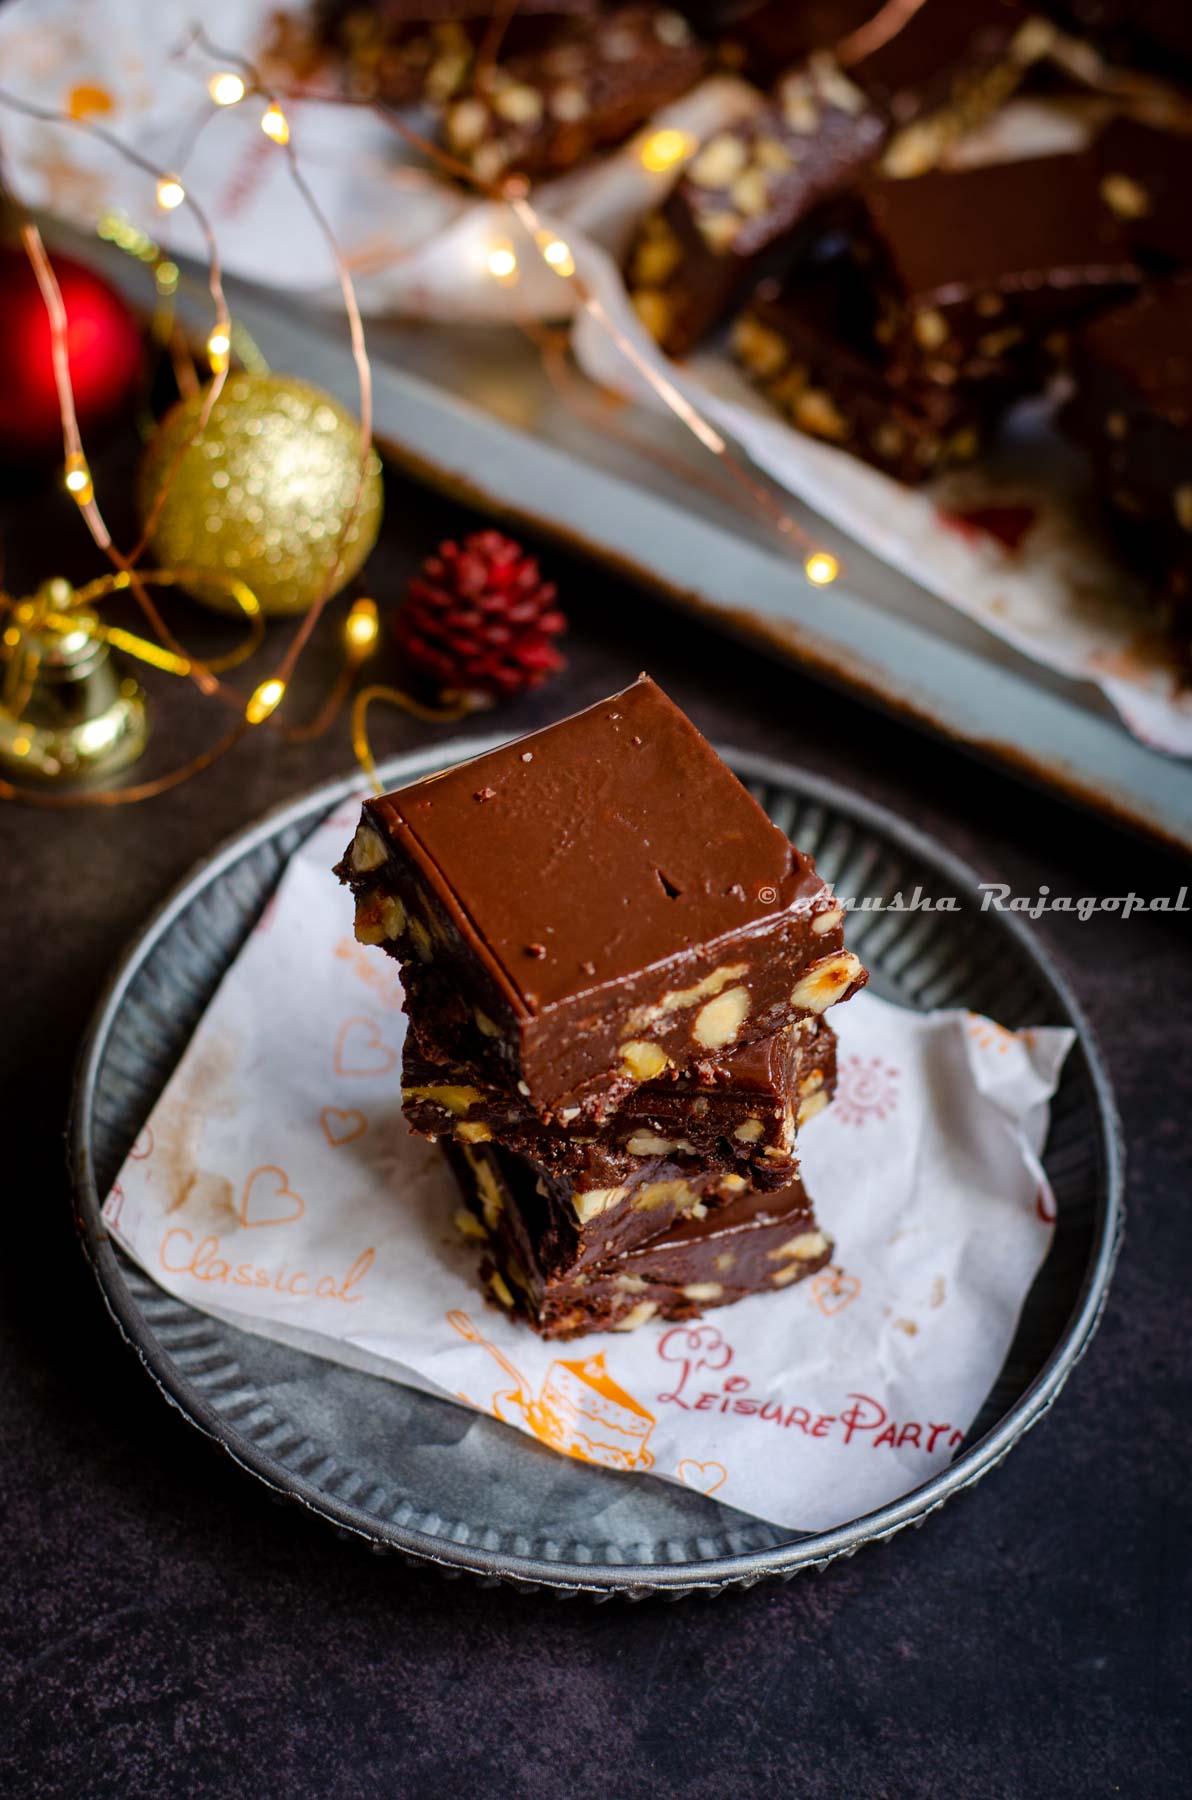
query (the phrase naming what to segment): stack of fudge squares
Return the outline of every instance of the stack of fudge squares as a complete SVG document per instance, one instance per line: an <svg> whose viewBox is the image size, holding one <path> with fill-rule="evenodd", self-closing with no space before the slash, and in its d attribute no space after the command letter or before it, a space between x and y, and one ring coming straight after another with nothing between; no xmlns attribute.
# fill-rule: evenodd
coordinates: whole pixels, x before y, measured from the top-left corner
<svg viewBox="0 0 1192 1800"><path fill-rule="evenodd" d="M440 1142L465 1197L457 1224L483 1247L482 1274L492 1299L549 1338L635 1328L651 1318L687 1319L750 1294L782 1289L829 1264L835 1248L818 1224L798 1170L797 1135L831 1100L837 1039L824 1014L864 984L867 972L842 940L843 910L809 858L791 845L680 710L644 675L626 691L551 727L364 805L362 820L337 872L355 893L357 937L400 960L409 1021L402 1078L405 1116L413 1131Z"/></svg>

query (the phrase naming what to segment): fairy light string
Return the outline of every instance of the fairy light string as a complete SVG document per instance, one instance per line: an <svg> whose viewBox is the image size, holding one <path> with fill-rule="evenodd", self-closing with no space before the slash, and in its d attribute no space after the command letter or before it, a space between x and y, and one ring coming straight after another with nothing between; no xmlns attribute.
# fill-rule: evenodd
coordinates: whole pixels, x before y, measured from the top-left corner
<svg viewBox="0 0 1192 1800"><path fill-rule="evenodd" d="M283 150L290 178L324 240L334 266L349 327L351 351L357 378L360 421L360 451L356 482L337 541L335 551L321 591L300 625L276 674L284 688L333 591L342 563L343 551L359 514L373 448L373 395L371 366L367 352L363 322L352 277L329 220L305 177L292 143L289 125L276 94L262 82L255 66L247 59L220 49L199 25L194 32L193 43L221 63L231 63L268 102L261 120L262 131Z"/></svg>
<svg viewBox="0 0 1192 1800"><path fill-rule="evenodd" d="M280 725L275 719L300 658L329 600L359 511L372 454L372 376L354 283L331 226L300 166L284 101L367 106L436 168L506 207L550 271L572 286L577 301L669 411L716 461L783 537L799 548L808 582L823 588L839 575L839 562L815 542L676 383L622 329L580 273L570 246L539 215L524 177L488 183L380 101L364 96L325 94L305 85L289 92L265 85L252 61L219 47L198 24L177 56L198 49L221 65L205 80L211 108L192 137L190 148L209 121L257 96L264 104L259 127L286 158L288 174L332 257L346 314L359 395L360 451L357 481L322 588L273 671L247 696L218 678L251 655L263 642L264 620L259 604L243 583L227 584L249 625L245 641L222 657L204 659L190 654L171 632L148 590L184 585L188 571L138 569L187 450L206 426L239 347L223 289L219 250L211 222L187 186L184 168L161 169L95 120L31 103L0 88L0 107L89 134L153 180L157 204L166 213L186 205L200 228L207 256L207 287L215 316L204 347L211 374L192 431L180 442L146 512L141 537L126 556L115 545L99 507L76 416L66 343L66 314L53 268L34 221L23 218L20 234L50 320L53 368L63 431L64 481L95 542L114 566L114 573L77 591L71 612L123 591L132 593L159 643L99 622L89 627L103 641L164 673L189 678L203 695L235 706L238 722L205 752L162 777L120 789L61 794L0 784L0 796L55 807L127 804L163 791L209 766L255 727L268 723L292 739L318 736L335 720L379 634L375 602L365 595L355 599L345 621L341 667L324 702L305 725ZM138 228L109 214L102 234L153 268L155 288L153 335L170 348L182 393L196 386L192 363L178 348L172 307L179 280L178 266ZM376 782L366 718L374 702L393 704L429 723L455 722L474 709L475 702L426 707L398 688L374 683L357 693L351 716L352 745L363 770ZM696 146L691 134L668 128L647 133L637 149L644 168L662 173L685 160ZM495 242L488 259L490 278L510 285L518 279L518 259L512 244ZM485 55L494 60L514 5L497 8ZM40 622L48 630L79 629L78 619L51 611ZM20 606L0 593L0 612Z"/></svg>
<svg viewBox="0 0 1192 1800"><path fill-rule="evenodd" d="M64 444L65 483L96 545L117 569L130 575L130 590L155 633L179 656L185 654L134 571L142 556L182 455L206 424L223 384L224 375L216 373L190 438L181 444L147 516L142 536L127 557L117 549L99 507L78 426L69 367L66 312L57 280L36 223L18 208L20 237L46 307L51 337L51 358ZM0 89L0 104L44 122L61 123L100 140L135 167L156 179L158 195L170 181L152 163L106 128L73 115L34 105ZM208 249L208 284L216 314L216 329L227 328L229 318L214 233L203 209L179 187L179 205L185 198L198 222ZM191 659L190 678L205 696L220 693L222 688L199 659Z"/></svg>
<svg viewBox="0 0 1192 1800"><path fill-rule="evenodd" d="M756 475L715 426L666 374L659 370L612 317L580 273L568 245L547 227L530 200L528 181L516 175L497 182L488 182L404 120L396 110L379 99L302 90L303 99L334 105L367 105L409 146L489 200L505 204L536 248L548 268L571 284L577 300L666 407L727 472L761 514L785 538L800 549L805 573L812 558L822 575L813 585L826 585L821 572L831 563L835 580L840 566L788 512L770 485ZM502 283L516 278L516 257L510 245L495 244L489 256L489 273ZM674 143L667 146L675 164L690 152L691 142L686 134L676 133Z"/></svg>
<svg viewBox="0 0 1192 1800"><path fill-rule="evenodd" d="M34 273L50 325L51 357L63 436L65 484L96 543L115 565L115 572L73 593L67 613L0 595L0 610L48 632L84 631L163 673L190 678L207 697L216 695L236 705L239 721L210 748L164 775L128 787L61 793L0 780L0 797L53 809L130 804L168 790L210 766L253 728L270 720L285 694L290 676L330 593L359 504L371 449L371 381L360 316L350 278L329 226L299 170L293 166L297 186L325 236L341 274L362 392L360 483L337 539L334 561L321 596L289 646L280 668L246 697L218 680L216 672L246 660L263 642L263 618L257 598L244 583L229 577L222 583L248 620L249 636L223 658L202 659L188 653L169 630L148 593L148 586L182 586L195 570L138 571L135 565L143 554L184 455L209 418L229 369L234 332L223 291L217 244L208 219L176 172L159 170L112 133L69 115L27 103L0 90L0 104L44 121L87 130L155 180L155 194L166 211L187 202L198 219L208 251L208 288L215 305L215 321L206 344L212 375L196 425L179 446L150 505L141 539L127 557L117 548L98 505L78 425L69 365L66 310L51 262L35 222L21 218L21 240ZM377 634L375 602L357 602L349 613L344 666L330 696L308 727L293 727L287 735L316 735L327 727L343 703L356 670L375 645ZM126 589L136 597L160 644L94 620L84 606ZM177 266L162 258L145 234L116 227L109 234L154 268L156 291L171 294L177 285ZM288 131L270 133L292 157Z"/></svg>

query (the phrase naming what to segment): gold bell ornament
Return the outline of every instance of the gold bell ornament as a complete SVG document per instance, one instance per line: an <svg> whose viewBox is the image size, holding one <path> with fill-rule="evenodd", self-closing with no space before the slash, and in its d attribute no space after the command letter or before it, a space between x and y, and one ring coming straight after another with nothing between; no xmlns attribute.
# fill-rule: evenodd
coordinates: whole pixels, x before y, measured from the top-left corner
<svg viewBox="0 0 1192 1800"><path fill-rule="evenodd" d="M0 644L0 761L10 769L54 781L116 771L141 756L148 738L148 710L144 691L112 656L96 614L76 605L73 586L60 577L45 582L35 595L10 605Z"/></svg>

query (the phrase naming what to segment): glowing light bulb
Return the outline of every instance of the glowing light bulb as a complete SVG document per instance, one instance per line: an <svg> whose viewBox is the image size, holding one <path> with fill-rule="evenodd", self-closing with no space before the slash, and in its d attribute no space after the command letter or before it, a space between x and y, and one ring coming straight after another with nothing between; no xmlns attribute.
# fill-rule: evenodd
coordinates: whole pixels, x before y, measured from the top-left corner
<svg viewBox="0 0 1192 1800"><path fill-rule="evenodd" d="M818 586L826 586L836 579L839 573L839 564L836 558L824 551L817 551L809 555L804 562L804 571L809 581Z"/></svg>
<svg viewBox="0 0 1192 1800"><path fill-rule="evenodd" d="M377 639L379 628L378 610L375 600L363 596L355 601L349 613L345 627L345 634L349 648L355 656L362 657L370 651Z"/></svg>
<svg viewBox="0 0 1192 1800"><path fill-rule="evenodd" d="M179 179L172 175L165 175L158 179L156 187L156 196L158 204L164 211L172 211L182 204L186 197L185 190Z"/></svg>
<svg viewBox="0 0 1192 1800"><path fill-rule="evenodd" d="M667 171L690 156L696 147L696 140L691 133L675 128L662 128L650 134L640 146L639 155L643 167L650 172L659 173Z"/></svg>
<svg viewBox="0 0 1192 1800"><path fill-rule="evenodd" d="M210 334L207 341L207 351L210 364L214 372L219 373L227 367L231 341L227 329L218 325Z"/></svg>
<svg viewBox="0 0 1192 1800"><path fill-rule="evenodd" d="M569 247L562 239L548 237L542 248L543 258L553 270L562 277L569 277L575 273L575 260Z"/></svg>
<svg viewBox="0 0 1192 1800"><path fill-rule="evenodd" d="M245 82L239 74L229 71L223 71L213 75L208 83L208 93L215 104L224 107L235 105L244 97L246 90Z"/></svg>
<svg viewBox="0 0 1192 1800"><path fill-rule="evenodd" d="M284 114L276 104L271 104L262 116L260 123L262 131L274 142L283 146L288 143L290 135L288 122Z"/></svg>
<svg viewBox="0 0 1192 1800"><path fill-rule="evenodd" d="M511 247L506 244L493 246L487 257L487 265L490 275L500 283L509 283L517 279L517 259Z"/></svg>
<svg viewBox="0 0 1192 1800"><path fill-rule="evenodd" d="M259 685L254 691L245 708L245 718L249 724L256 725L267 719L278 706L286 691L286 684L278 678L270 678Z"/></svg>
<svg viewBox="0 0 1192 1800"><path fill-rule="evenodd" d="M65 465L65 486L80 507L89 504L94 496L92 478L87 462L81 453L74 452L67 457Z"/></svg>
<svg viewBox="0 0 1192 1800"><path fill-rule="evenodd" d="M179 269L175 263L168 259L159 263L155 270L155 281L158 293L164 296L172 295L177 289L179 280Z"/></svg>

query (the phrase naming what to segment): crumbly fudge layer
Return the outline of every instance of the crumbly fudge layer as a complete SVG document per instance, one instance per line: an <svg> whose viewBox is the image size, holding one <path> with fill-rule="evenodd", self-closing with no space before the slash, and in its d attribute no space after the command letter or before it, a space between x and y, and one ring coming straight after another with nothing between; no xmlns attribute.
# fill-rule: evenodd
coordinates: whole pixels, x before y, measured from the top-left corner
<svg viewBox="0 0 1192 1800"><path fill-rule="evenodd" d="M403 1071L404 1114L414 1130L430 1138L453 1137L463 1144L494 1140L579 1187L616 1185L624 1176L610 1166L613 1159L670 1158L684 1168L694 1165L727 1173L739 1168L755 1185L778 1188L794 1173L796 1131L830 1102L836 1078L836 1035L825 1019L809 1019L787 1027L770 1038L691 1066L684 1074L643 1084L602 1117L544 1124L515 1091L489 1084L474 1063L456 1062L425 1036L420 1023L407 1034Z"/></svg>
<svg viewBox="0 0 1192 1800"><path fill-rule="evenodd" d="M471 90L448 105L444 120L445 145L483 181L495 181L515 172L528 176L550 175L578 165L595 151L621 141L657 111L692 88L707 67L707 52L695 39L681 13L662 6L625 6L595 17L576 21L557 42L504 59L478 72Z"/></svg>
<svg viewBox="0 0 1192 1800"><path fill-rule="evenodd" d="M1192 191L1192 132L1167 130L1122 116L1101 132L1092 149L1100 174L1100 196L1118 218L1134 252L1152 268L1161 273L1192 267L1192 210L1187 199Z"/></svg>
<svg viewBox="0 0 1192 1800"><path fill-rule="evenodd" d="M1065 422L1090 450L1101 489L1141 566L1156 574L1165 587L1174 627L1186 636L1189 623L1189 571L1192 566L1192 278L1186 277L1159 287L1130 304L1089 323L1078 336L1073 349L1074 395L1065 413Z"/></svg>
<svg viewBox="0 0 1192 1800"><path fill-rule="evenodd" d="M1102 197L1099 170L1092 154L1064 154L927 174L912 181L881 180L863 187L852 209L849 228L855 258L871 279L877 303L876 332L893 379L949 384L1010 372L1035 358L1046 337L1066 330L1093 311L1113 305L1134 291L1141 277L1118 218Z"/></svg>
<svg viewBox="0 0 1192 1800"><path fill-rule="evenodd" d="M764 86L773 81L775 74L819 50L835 49L870 103L899 128L929 118L935 131L919 135L923 145L938 154L944 130L950 136L970 126L1008 96L1051 36L1019 0L921 0L920 6L903 8L901 17L864 0L767 0L763 4L744 8L728 32L730 43L740 47L737 59ZM918 162L903 172L918 172Z"/></svg>
<svg viewBox="0 0 1192 1800"><path fill-rule="evenodd" d="M644 1242L615 1256L578 1265L571 1273L553 1275L543 1261L542 1200L531 1168L511 1158L481 1157L452 1147L447 1151L468 1204L466 1231L488 1247L481 1270L494 1301L521 1317L545 1337L572 1337L594 1331L635 1329L652 1318L689 1319L752 1294L783 1289L823 1268L831 1260L833 1245L817 1225L811 1203L798 1177L774 1195L747 1191L728 1197L723 1204L678 1218Z"/></svg>
<svg viewBox="0 0 1192 1800"><path fill-rule="evenodd" d="M764 394L795 427L866 460L904 483L913 484L977 456L996 420L1018 390L1007 379L944 385L927 380L893 383L875 335L871 297L851 260L841 255L794 272L784 284L764 283L734 326L731 348Z"/></svg>
<svg viewBox="0 0 1192 1800"><path fill-rule="evenodd" d="M816 56L807 69L793 72L779 82L772 100L760 113L705 140L660 208L646 217L632 243L624 266L632 302L647 329L669 354L682 357L728 312L730 305L818 204L852 180L876 157L887 135L885 122L829 57Z"/></svg>
<svg viewBox="0 0 1192 1800"><path fill-rule="evenodd" d="M826 1010L864 984L866 971L842 941L843 912L807 857L792 846L674 704L645 676L627 690L564 722L364 806L361 824L338 871L356 892L356 935L397 955L409 979L446 1008L470 1006L484 1063L546 1120L575 1104L590 1113L602 1086L616 1098L647 1081Z"/></svg>
<svg viewBox="0 0 1192 1800"><path fill-rule="evenodd" d="M442 1142L464 1190L475 1194L479 1205L477 1214L489 1235L504 1242L513 1260L545 1281L563 1279L622 1254L666 1231L678 1220L720 1208L750 1186L744 1176L677 1164L660 1158L622 1171L626 1179L607 1186L580 1189L528 1158L522 1158L496 1144L462 1145L453 1139Z"/></svg>

